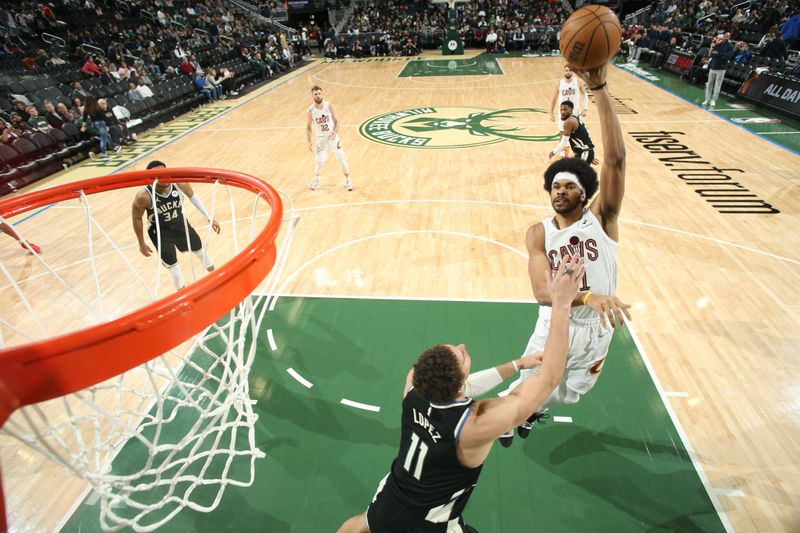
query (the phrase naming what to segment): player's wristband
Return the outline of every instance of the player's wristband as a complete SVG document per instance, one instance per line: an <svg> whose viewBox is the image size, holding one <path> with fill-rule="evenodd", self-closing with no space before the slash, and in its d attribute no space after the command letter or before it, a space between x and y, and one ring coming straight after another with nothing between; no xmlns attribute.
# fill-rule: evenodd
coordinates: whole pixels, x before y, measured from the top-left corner
<svg viewBox="0 0 800 533"><path fill-rule="evenodd" d="M207 221L212 222L212 219L207 212L201 200L197 194L194 194L189 198L191 202L197 209L201 214Z"/></svg>
<svg viewBox="0 0 800 533"><path fill-rule="evenodd" d="M511 362L514 368L515 372L519 372L519 368L515 360L512 360Z"/></svg>
<svg viewBox="0 0 800 533"><path fill-rule="evenodd" d="M603 83L594 87L590 87L591 90L594 91L599 90L603 88L607 85L607 82L603 82Z"/></svg>
<svg viewBox="0 0 800 533"><path fill-rule="evenodd" d="M583 305L587 305L588 300L591 295L593 294L592 291L588 291L582 298L582 303Z"/></svg>

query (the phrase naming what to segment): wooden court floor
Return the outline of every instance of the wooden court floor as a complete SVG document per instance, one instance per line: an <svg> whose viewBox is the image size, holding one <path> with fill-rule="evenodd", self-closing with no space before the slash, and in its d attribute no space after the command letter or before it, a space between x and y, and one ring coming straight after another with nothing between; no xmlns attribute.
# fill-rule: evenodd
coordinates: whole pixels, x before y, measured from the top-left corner
<svg viewBox="0 0 800 533"><path fill-rule="evenodd" d="M119 168L78 167L40 186L123 169L142 169L151 158L170 165L229 168L258 176L290 195L299 218L282 291L287 294L520 301L533 298L522 257L526 227L551 213L541 179L553 128L545 113L563 65L557 58L500 58L500 71L459 76L459 67L430 59L432 68L448 69L450 76L398 76L406 65L402 61L316 63L232 104L227 112ZM797 531L800 526L800 362L797 355L800 344L800 200L798 155L759 138L621 70L612 67L608 84L618 106L628 154L626 194L622 212L618 296L633 305L633 330L652 366L663 400L672 409L719 512L735 531ZM44 531L59 526L82 493L83 485L4 437L0 446L10 524L14 531ZM305 143L305 115L315 83L336 106L355 190L347 193L335 158L327 161L320 190L308 190L314 163ZM67 264L84 259L75 242L85 242L85 223L69 210L51 209L18 225L49 256ZM133 244L127 196L118 194L94 203L96 214L120 243ZM0 256L14 279L48 296L40 281L30 281L32 264L13 243L3 241ZM586 122L596 144L601 145L596 110L591 105ZM1 316L9 321L21 312L4 297ZM429 140L425 147L413 147L412 131ZM664 144L681 145L680 154L665 155ZM190 219L200 218L188 207Z"/></svg>

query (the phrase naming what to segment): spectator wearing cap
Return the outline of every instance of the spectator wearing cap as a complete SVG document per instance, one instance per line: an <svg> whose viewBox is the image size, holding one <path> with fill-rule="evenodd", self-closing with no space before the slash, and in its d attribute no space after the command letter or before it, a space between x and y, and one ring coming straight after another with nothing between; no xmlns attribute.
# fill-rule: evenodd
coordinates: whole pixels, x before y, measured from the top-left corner
<svg viewBox="0 0 800 533"><path fill-rule="evenodd" d="M205 96L211 101L216 101L217 99L214 89L209 85L205 79L205 74L201 69L195 72L194 84L197 91L201 94Z"/></svg>

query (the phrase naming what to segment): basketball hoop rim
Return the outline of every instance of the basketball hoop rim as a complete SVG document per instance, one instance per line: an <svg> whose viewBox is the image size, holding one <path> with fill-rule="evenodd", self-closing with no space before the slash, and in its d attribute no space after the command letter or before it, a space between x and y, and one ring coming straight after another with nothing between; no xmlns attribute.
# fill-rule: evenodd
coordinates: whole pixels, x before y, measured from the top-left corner
<svg viewBox="0 0 800 533"><path fill-rule="evenodd" d="M51 204L79 197L82 190L86 195L151 184L159 177L174 183L218 182L247 190L264 196L272 210L266 225L243 250L228 262L181 290L137 310L110 321L41 341L0 350L0 427L14 409L81 390L133 368L171 349L198 333L229 311L248 296L263 280L274 265L277 254L275 242L283 216L283 206L277 191L265 182L253 176L230 170L202 168L161 168L123 173L75 182L0 200L0 216L11 217Z"/></svg>

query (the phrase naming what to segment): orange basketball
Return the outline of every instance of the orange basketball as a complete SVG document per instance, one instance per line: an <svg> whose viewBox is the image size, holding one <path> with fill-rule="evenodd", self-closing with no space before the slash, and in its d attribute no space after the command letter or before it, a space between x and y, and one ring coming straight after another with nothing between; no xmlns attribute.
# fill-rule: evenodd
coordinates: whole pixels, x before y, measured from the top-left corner
<svg viewBox="0 0 800 533"><path fill-rule="evenodd" d="M569 65L582 69L590 69L598 67L607 62L616 54L620 46L621 38L621 28L619 20L612 10L607 7L599 5L589 5L574 11L563 25L560 36L560 50Z"/></svg>

